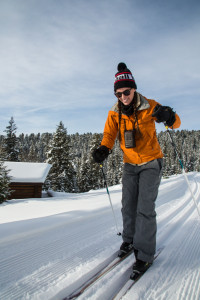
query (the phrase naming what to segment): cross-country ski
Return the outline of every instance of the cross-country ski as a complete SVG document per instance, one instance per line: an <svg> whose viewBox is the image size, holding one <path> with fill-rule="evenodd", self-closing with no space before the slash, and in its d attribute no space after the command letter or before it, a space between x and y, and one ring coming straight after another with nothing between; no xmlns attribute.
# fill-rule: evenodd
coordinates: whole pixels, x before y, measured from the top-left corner
<svg viewBox="0 0 200 300"><path fill-rule="evenodd" d="M122 287L120 289L112 299L113 300L120 300L123 296L127 294L128 291L132 288L135 283L139 281L144 274L148 271L148 269L143 273L139 274L135 273L135 276L126 281L126 283L122 285ZM163 247L162 247L158 249L154 257L154 262L156 259L162 251L165 248Z"/></svg>
<svg viewBox="0 0 200 300"><path fill-rule="evenodd" d="M120 264L122 262L131 254L132 254L132 251L126 254L121 257L117 257L119 256L117 255L119 251L116 252L116 253L109 258L99 266L98 266L91 272L89 272L93 274L88 276L90 277L85 281L76 289L70 294L62 299L65 300L75 299L84 293L84 291L93 286L93 284L94 284L114 268Z"/></svg>

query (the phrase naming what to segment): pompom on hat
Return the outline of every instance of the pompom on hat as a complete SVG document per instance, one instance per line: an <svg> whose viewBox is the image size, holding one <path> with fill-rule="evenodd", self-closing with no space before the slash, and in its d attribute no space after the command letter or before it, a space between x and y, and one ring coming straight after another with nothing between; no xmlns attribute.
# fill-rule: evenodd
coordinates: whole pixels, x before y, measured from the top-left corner
<svg viewBox="0 0 200 300"><path fill-rule="evenodd" d="M125 63L122 62L118 64L118 71L115 75L114 89L115 93L117 89L126 87L130 87L136 89L137 89L137 85L136 84L133 76L131 72L127 67Z"/></svg>

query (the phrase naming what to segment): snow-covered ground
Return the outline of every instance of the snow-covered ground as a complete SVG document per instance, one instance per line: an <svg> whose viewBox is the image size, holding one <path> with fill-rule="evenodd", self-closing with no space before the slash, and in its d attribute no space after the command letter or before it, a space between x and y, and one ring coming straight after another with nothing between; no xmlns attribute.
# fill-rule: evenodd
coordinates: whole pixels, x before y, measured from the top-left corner
<svg viewBox="0 0 200 300"><path fill-rule="evenodd" d="M51 299L56 300L68 295L72 290L88 272L98 265L118 249L121 243L121 239L116 232L106 189L80 194L55 193L52 198L14 200L0 205L0 299L7 300L32 299L36 300ZM157 201L157 218L158 222L157 247L165 246L163 251L149 270L123 299L140 299L151 300L182 299L195 300L200 299L200 219L183 176L179 175L162 180ZM80 299L97 299L106 300L111 298L114 291L126 273L128 277L130 271L125 272L133 262L133 256L131 256L84 294ZM120 230L122 225L121 218L121 185L109 188ZM200 173L189 173L188 178L193 192L200 206Z"/></svg>

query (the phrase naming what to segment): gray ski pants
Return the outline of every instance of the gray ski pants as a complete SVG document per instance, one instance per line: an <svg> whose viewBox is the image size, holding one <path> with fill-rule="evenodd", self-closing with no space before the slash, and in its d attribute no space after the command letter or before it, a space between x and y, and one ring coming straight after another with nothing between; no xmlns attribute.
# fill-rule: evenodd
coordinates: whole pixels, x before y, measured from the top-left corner
<svg viewBox="0 0 200 300"><path fill-rule="evenodd" d="M156 235L157 227L156 220L155 203L158 193L162 172L163 159L156 159L141 166L136 166L126 163L124 165L122 181L122 207L123 229L122 237L124 242L133 242L134 248L138 250L138 259L149 262L152 262L156 249Z"/></svg>

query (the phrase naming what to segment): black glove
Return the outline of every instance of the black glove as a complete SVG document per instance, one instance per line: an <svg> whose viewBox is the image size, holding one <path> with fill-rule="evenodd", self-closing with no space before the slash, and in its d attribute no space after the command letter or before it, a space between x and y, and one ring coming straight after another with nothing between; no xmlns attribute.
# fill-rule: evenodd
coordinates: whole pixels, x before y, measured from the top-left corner
<svg viewBox="0 0 200 300"><path fill-rule="evenodd" d="M171 108L167 106L162 106L158 104L157 104L154 109L152 116L155 117L156 117L156 122L160 123L161 122L165 122L167 126L172 126L174 123L176 119L175 117L175 113L172 108Z"/></svg>
<svg viewBox="0 0 200 300"><path fill-rule="evenodd" d="M109 153L109 149L105 146L100 146L100 147L94 150L92 154L93 158L95 162L100 163L102 162L108 157Z"/></svg>

